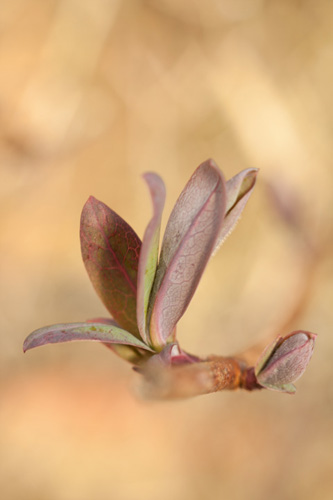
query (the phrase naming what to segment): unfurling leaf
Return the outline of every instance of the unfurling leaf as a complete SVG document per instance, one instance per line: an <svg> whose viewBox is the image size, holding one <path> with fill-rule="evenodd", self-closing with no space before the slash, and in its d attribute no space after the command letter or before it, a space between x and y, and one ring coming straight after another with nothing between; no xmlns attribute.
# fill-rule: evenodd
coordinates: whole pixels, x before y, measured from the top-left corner
<svg viewBox="0 0 333 500"><path fill-rule="evenodd" d="M49 344L83 340L96 341L111 344L122 344L152 351L148 346L128 332L115 326L98 323L73 323L71 324L60 324L48 326L37 330L31 333L25 340L23 348L24 352L35 347Z"/></svg>
<svg viewBox="0 0 333 500"><path fill-rule="evenodd" d="M264 352L258 361L255 370L256 379L261 386L270 389L282 392L294 393L296 389L292 383L302 376L311 358L313 352L316 335L310 332L296 331L283 338L279 336Z"/></svg>
<svg viewBox="0 0 333 500"><path fill-rule="evenodd" d="M103 203L90 196L82 211L80 233L82 257L89 276L98 295L119 326L127 330L140 339L136 319L136 295L138 264L141 241L131 227L119 216Z"/></svg>
<svg viewBox="0 0 333 500"><path fill-rule="evenodd" d="M214 254L231 233L239 219L246 204L250 197L256 182L256 177L259 169L245 169L230 179L226 183L226 211L222 227L213 251Z"/></svg>
<svg viewBox="0 0 333 500"><path fill-rule="evenodd" d="M173 334L176 324L185 311L196 289L205 267L213 249L222 224L226 204L225 185L221 172L212 160L208 160L197 168L179 197L169 219L163 240L160 259L151 296L151 304L150 335L153 346L157 349L161 349L165 344L173 341Z"/></svg>
<svg viewBox="0 0 333 500"><path fill-rule="evenodd" d="M158 258L160 231L161 219L165 201L165 187L163 181L157 174L151 173L147 173L143 175L148 185L152 199L153 205L153 216L146 229L143 239L140 253L138 270L137 313L137 320L138 326L141 336L146 343L150 343L149 334L147 331L147 315L149 300L157 266Z"/></svg>

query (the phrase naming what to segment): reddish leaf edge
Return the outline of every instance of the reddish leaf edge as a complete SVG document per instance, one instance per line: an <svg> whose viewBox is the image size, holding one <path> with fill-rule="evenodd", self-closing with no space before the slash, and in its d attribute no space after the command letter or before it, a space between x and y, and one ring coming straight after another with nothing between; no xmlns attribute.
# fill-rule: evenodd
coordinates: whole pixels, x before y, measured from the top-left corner
<svg viewBox="0 0 333 500"><path fill-rule="evenodd" d="M60 343L72 341L94 341L106 344L125 345L132 346L152 352L154 352L150 347L127 331L113 325L109 325L101 323L66 323L47 326L36 330L29 335L25 340L23 346L23 353L33 348L49 344Z"/></svg>
<svg viewBox="0 0 333 500"><path fill-rule="evenodd" d="M153 346L159 351L165 346L176 341L175 330L177 324L187 309L198 286L215 245L222 226L225 211L226 195L225 180L222 172L211 158L198 166L182 191L169 218L168 225L181 198L188 189L190 183L193 182L194 176L204 175L205 169L209 168L210 172L214 171L216 176L214 186L207 190L207 196L200 206L198 205L196 212L191 218L186 231L179 240L176 249L172 254L166 267L161 276L157 281L159 285L154 284L152 294L152 301L150 305L150 319L149 330ZM161 306L168 289L168 281L171 273L173 272L187 242L199 221L213 197L218 195L220 189L220 203L223 208L219 211L215 210L216 216L220 215L220 221L215 224L215 230L212 230L211 237L215 233L214 241L211 242L211 247L207 252L205 262L202 266L201 271L194 274L193 284L189 293L188 293L181 312L167 333L162 331L161 322L159 317ZM163 260L163 253L165 245L165 234L164 237L159 261ZM159 271L160 261L157 269L157 273ZM214 203L218 204L218 198Z"/></svg>
<svg viewBox="0 0 333 500"><path fill-rule="evenodd" d="M141 339L136 320L137 268L140 250L142 242L132 227L118 214L107 205L93 196L90 196L82 208L80 223L80 238L82 259L89 278L97 294L110 314L115 318L120 327ZM127 248L118 247L116 242L111 243L110 235L115 233L122 236L122 244L127 240ZM113 297L118 289L122 291L117 298ZM128 255L132 255L131 262L128 262ZM98 252L100 254L98 258L92 256Z"/></svg>

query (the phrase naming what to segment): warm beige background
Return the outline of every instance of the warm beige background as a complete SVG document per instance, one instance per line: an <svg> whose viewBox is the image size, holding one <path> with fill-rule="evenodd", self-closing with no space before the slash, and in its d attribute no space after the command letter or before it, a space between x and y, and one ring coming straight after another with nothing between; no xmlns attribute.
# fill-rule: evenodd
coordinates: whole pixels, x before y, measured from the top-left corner
<svg viewBox="0 0 333 500"><path fill-rule="evenodd" d="M302 244L272 210L263 181L281 181L300 197L306 231L316 242L332 240L333 3L325 0L57 0L2 0L0 10L0 191L1 195L0 370L0 489L3 500L151 500L252 499L329 500L333 494L332 364L333 354L332 320L333 274L330 246L325 246L314 279L310 284ZM286 318L304 288L311 290L308 306L292 328L304 328L319 333L315 355L294 397L271 393L221 393L178 403L151 404L140 401L132 394L136 379L130 368L100 345L78 344L46 347L23 355L20 349L25 335L44 324L75 321L106 314L92 290L81 261L78 234L80 208L91 193L121 214L142 235L152 207L140 175L150 169L162 174L168 189L166 215L195 167L211 155L229 177L250 165L261 168L258 187L234 234L212 261L178 330L184 348L199 354L231 354L259 341Z"/></svg>

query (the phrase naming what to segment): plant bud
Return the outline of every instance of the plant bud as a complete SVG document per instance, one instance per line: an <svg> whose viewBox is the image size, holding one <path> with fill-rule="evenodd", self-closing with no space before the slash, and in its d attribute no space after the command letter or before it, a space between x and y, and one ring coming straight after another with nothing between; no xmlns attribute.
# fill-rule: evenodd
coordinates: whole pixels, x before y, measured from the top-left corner
<svg viewBox="0 0 333 500"><path fill-rule="evenodd" d="M316 335L312 333L303 331L295 331L284 337L279 337L270 345L267 348L259 359L255 368L255 373L258 383L265 388L282 392L293 393L297 390L292 383L302 376L311 358L313 352Z"/></svg>

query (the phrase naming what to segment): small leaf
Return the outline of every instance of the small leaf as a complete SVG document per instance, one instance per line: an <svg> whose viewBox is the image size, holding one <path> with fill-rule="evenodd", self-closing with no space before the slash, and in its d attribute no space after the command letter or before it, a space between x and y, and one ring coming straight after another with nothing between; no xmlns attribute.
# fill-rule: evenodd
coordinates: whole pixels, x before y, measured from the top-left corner
<svg viewBox="0 0 333 500"><path fill-rule="evenodd" d="M150 301L151 318L150 323L150 337L155 348L159 349L168 343L174 340L174 331L176 324L185 311L195 291L214 246L222 224L225 207L225 186L222 174L212 160L208 160L197 168L178 199L169 219L163 240L160 259Z"/></svg>
<svg viewBox="0 0 333 500"><path fill-rule="evenodd" d="M140 338L136 320L136 288L139 256L141 241L131 227L119 216L103 203L90 196L82 211L80 233L82 257L89 276L100 298L112 316L120 326Z"/></svg>
<svg viewBox="0 0 333 500"><path fill-rule="evenodd" d="M315 342L316 335L309 332L301 331L295 331L285 337L277 339L267 348L259 359L255 368L256 379L261 386L272 390L291 393L296 392L292 383L302 376L312 356Z"/></svg>
<svg viewBox="0 0 333 500"><path fill-rule="evenodd" d="M98 323L73 323L71 324L58 324L44 327L33 332L26 338L23 347L24 352L33 348L44 345L49 344L83 340L96 341L111 344L122 344L132 346L150 351L152 351L148 346L128 332L115 326Z"/></svg>
<svg viewBox="0 0 333 500"><path fill-rule="evenodd" d="M142 243L139 260L138 273L137 312L137 323L141 336L146 343L149 343L149 333L148 335L146 324L149 299L156 271L158 259L159 243L161 219L165 201L165 187L162 179L157 174L151 173L147 173L143 175L148 185L152 199L153 205L153 216L148 225L145 232Z"/></svg>
<svg viewBox="0 0 333 500"><path fill-rule="evenodd" d="M226 194L227 198L226 205L226 212L222 227L213 251L213 255L224 242L231 233L240 217L243 210L250 197L256 182L256 177L259 169L245 169L226 182Z"/></svg>

